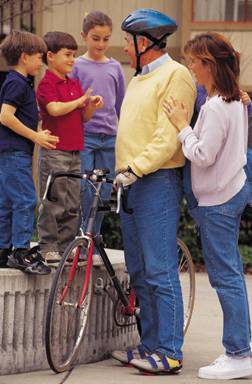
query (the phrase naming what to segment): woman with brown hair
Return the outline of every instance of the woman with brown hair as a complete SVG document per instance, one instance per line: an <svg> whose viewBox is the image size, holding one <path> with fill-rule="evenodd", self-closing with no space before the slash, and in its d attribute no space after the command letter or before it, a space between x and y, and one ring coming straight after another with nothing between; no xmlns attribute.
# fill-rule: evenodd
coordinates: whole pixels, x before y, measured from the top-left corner
<svg viewBox="0 0 252 384"><path fill-rule="evenodd" d="M232 379L252 375L250 320L247 293L238 246L239 228L241 215L249 197L250 191L244 170L246 159L248 127L247 109L240 100L240 92L238 82L240 70L239 55L225 37L217 33L205 33L196 36L185 45L185 52L189 59L189 66L196 78L198 83L206 88L208 95L207 101L201 109L193 131L189 124L186 108L173 98L164 103L164 110L167 116L179 130L178 138L182 144L184 154L191 161L192 189L199 205L190 211L200 227L200 232L204 257L211 285L217 292L224 316L223 343L226 352L210 365L199 369L198 377L212 379Z"/></svg>

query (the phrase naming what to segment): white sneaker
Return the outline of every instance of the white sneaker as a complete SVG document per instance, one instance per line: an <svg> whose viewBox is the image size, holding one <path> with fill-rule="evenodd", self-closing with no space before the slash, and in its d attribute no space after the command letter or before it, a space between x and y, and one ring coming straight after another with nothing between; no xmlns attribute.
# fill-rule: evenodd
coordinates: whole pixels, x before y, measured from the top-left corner
<svg viewBox="0 0 252 384"><path fill-rule="evenodd" d="M201 367L198 372L198 378L211 379L224 380L240 378L250 376L252 375L252 361L250 357L240 358L235 358L230 356L224 355L220 355L210 366Z"/></svg>
<svg viewBox="0 0 252 384"><path fill-rule="evenodd" d="M59 262L61 260L61 256L60 256L59 252L53 251L50 251L43 253L43 257L44 257L47 263L52 263Z"/></svg>

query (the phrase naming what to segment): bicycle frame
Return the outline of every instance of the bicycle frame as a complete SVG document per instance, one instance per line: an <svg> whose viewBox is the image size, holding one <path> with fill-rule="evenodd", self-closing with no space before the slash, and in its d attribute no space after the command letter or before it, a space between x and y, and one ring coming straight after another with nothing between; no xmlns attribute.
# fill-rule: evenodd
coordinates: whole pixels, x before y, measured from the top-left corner
<svg viewBox="0 0 252 384"><path fill-rule="evenodd" d="M98 250L104 266L112 284L104 286L102 278L97 278L95 288L104 291L109 297L113 304L113 317L115 324L119 327L129 327L136 324L141 335L140 312L134 291L128 284L128 280L124 278L124 283L120 282L104 248L104 244L100 235L95 235L94 230L95 219L98 211L115 211L111 201L107 203L101 200L100 195L102 184L106 182L113 182L106 175L106 170L95 170L91 175L62 172L56 173L49 176L44 197L53 201L51 194L54 180L59 177L70 177L84 179L91 182L94 189L94 193L86 231L72 241L66 249L56 270L48 300L46 319L45 342L47 359L50 366L55 372L62 372L67 369L71 369L76 359L88 322L88 315L91 307L92 297L94 290L92 284L92 263L94 247ZM190 321L193 308L195 283L193 263L189 250L181 240L177 239L178 248L182 258L179 267L186 277L185 282L185 291L189 294L186 303L186 313L184 327L185 332ZM127 205L127 192L122 198L122 207L129 215L132 211ZM57 330L64 326L63 336ZM62 324L58 324L59 319L63 319ZM120 198L120 189L116 198ZM60 338L63 344L57 343ZM97 285L99 279L101 284ZM125 282L126 288L122 286ZM114 289L110 290L111 285ZM187 283L189 281L189 290Z"/></svg>
<svg viewBox="0 0 252 384"><path fill-rule="evenodd" d="M95 236L94 232L94 227L97 211L108 211L108 206L100 205L101 198L100 197L101 188L103 183L107 182L111 183L113 181L106 177L106 171L102 170L97 170L97 177L92 180L92 176L96 172L94 171L92 175L80 174L76 174L64 172L60 172L49 175L46 191L44 196L53 201L51 194L52 185L57 177L71 177L89 180L92 183L93 187L95 182L93 199L88 219L87 228L82 238L86 239L87 243L88 253L86 269L86 277L83 284L80 300L78 305L81 307L85 298L87 290L92 267L92 258L94 246L98 250L110 278L117 293L118 297L123 305L122 313L127 316L132 316L134 315L139 317L139 308L135 308L135 296L133 290L130 295L130 300L128 299L111 263L105 250L100 236ZM59 304L63 303L68 290L74 278L76 269L80 256L78 251L74 257L71 267L66 285L62 293ZM125 206L125 202L123 199L123 206ZM109 206L109 211L111 211L111 206Z"/></svg>

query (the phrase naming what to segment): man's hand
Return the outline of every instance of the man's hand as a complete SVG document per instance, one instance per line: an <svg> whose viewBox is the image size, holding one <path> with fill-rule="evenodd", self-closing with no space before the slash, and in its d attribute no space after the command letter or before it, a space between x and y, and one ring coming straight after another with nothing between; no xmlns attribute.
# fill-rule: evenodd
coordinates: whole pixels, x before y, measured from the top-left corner
<svg viewBox="0 0 252 384"><path fill-rule="evenodd" d="M122 172L117 175L115 181L116 179L116 183L118 186L121 185L124 187L130 186L132 184L137 180L137 176L131 172L127 171L123 172Z"/></svg>

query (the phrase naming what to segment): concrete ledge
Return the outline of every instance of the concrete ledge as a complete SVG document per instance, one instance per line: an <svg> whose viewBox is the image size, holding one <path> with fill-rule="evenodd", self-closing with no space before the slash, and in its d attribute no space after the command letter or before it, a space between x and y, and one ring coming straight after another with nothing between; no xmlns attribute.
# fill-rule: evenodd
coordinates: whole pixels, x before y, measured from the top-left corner
<svg viewBox="0 0 252 384"><path fill-rule="evenodd" d="M39 370L48 368L45 352L44 337L45 312L51 283L54 272L46 276L31 276L14 269L0 269L0 348L1 358L0 375L6 374ZM129 345L135 345L138 341L137 329L135 325L125 328L118 328L114 323L112 313L112 302L107 294L94 290L90 316L86 334L81 348L79 362L84 363L97 361L109 356L112 350L118 348L124 348ZM109 257L121 281L127 281L123 255L122 251L107 250ZM99 260L94 263L93 274L93 280L94 288L97 279L103 278L104 284L111 284L106 272Z"/></svg>

